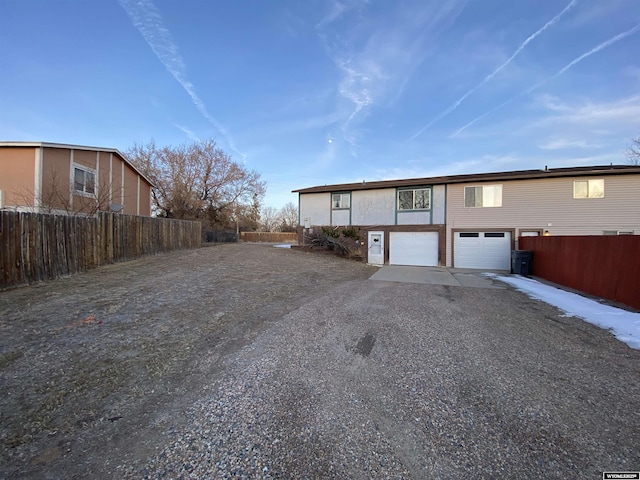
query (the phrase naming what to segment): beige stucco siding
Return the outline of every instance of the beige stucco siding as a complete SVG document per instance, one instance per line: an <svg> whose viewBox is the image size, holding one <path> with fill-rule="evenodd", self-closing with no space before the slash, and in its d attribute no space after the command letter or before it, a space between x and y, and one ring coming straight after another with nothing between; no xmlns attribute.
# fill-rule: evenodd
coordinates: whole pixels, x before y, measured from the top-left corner
<svg viewBox="0 0 640 480"><path fill-rule="evenodd" d="M122 181L123 177L122 175L123 165L124 162L116 155L112 155L111 162L111 192L112 198L111 203L119 205L124 205Z"/></svg>
<svg viewBox="0 0 640 480"><path fill-rule="evenodd" d="M351 197L350 209L332 209L330 193L300 194L300 222L304 225L306 218L310 219L310 225L332 225L336 226L355 225L362 226L385 225L418 225L445 224L446 212L445 186L439 185L432 188L432 195L431 210L423 211L396 211L396 204L397 188L362 190L350 191Z"/></svg>
<svg viewBox="0 0 640 480"><path fill-rule="evenodd" d="M407 212L397 211L397 225L418 225L431 224L431 211L415 211Z"/></svg>
<svg viewBox="0 0 640 480"><path fill-rule="evenodd" d="M46 211L50 209L56 209L65 210L69 205L69 196L71 191L70 178L72 174L70 169L71 151L67 149L44 148L42 167L43 171L42 180L42 205Z"/></svg>
<svg viewBox="0 0 640 480"><path fill-rule="evenodd" d="M464 187L469 186L491 185L496 183L453 184L448 186L447 201L447 265L451 265L452 243L452 229L514 228L518 236L521 230L547 230L552 235L602 235L604 230L624 230L640 234L640 175L611 175L591 178L603 178L605 183L605 198L581 199L573 199L573 180L582 180L586 177L574 177L513 181L503 182L502 207L464 208Z"/></svg>
<svg viewBox="0 0 640 480"><path fill-rule="evenodd" d="M36 154L39 149L33 148L28 148L16 147L14 148L4 148L0 160L0 189L3 193L3 197L4 206L11 207L18 205L23 205L26 203L33 205L35 189L34 180L36 164Z"/></svg>
<svg viewBox="0 0 640 480"><path fill-rule="evenodd" d="M446 219L446 193L447 187L444 185L436 185L432 187L432 224L444 224Z"/></svg>
<svg viewBox="0 0 640 480"><path fill-rule="evenodd" d="M347 226L351 225L350 216L350 209L332 209L331 214L331 226Z"/></svg>
<svg viewBox="0 0 640 480"><path fill-rule="evenodd" d="M376 225L393 225L395 221L394 211L395 207L395 188L390 189L368 190L353 191L351 199L352 209L351 221L353 225L365 226Z"/></svg>
<svg viewBox="0 0 640 480"><path fill-rule="evenodd" d="M101 209L105 211L109 211L110 205L112 202L112 190L110 187L110 158L111 154L108 152L98 152L98 165L96 182L97 182L98 195L101 200Z"/></svg>
<svg viewBox="0 0 640 480"><path fill-rule="evenodd" d="M96 170L96 151L73 149L73 159L74 163L89 168L87 169Z"/></svg>
<svg viewBox="0 0 640 480"><path fill-rule="evenodd" d="M307 223L312 226L315 225L330 225L331 221L330 214L331 201L330 197L330 193L318 193L316 194L301 194L299 198L300 210L300 222L303 226Z"/></svg>
<svg viewBox="0 0 640 480"><path fill-rule="evenodd" d="M138 176L132 168L125 164L124 173L124 211L121 213L136 215L138 211L137 201L138 195L138 182L137 178Z"/></svg>
<svg viewBox="0 0 640 480"><path fill-rule="evenodd" d="M116 152L88 147L58 146L51 144L27 144L25 145L0 145L0 187L3 208L43 212L47 213L82 212L89 213L95 211L96 196L101 209L109 211L111 204L125 205L123 213L149 216L151 212L151 185ZM95 194L78 192L73 193L74 165L95 172Z"/></svg>

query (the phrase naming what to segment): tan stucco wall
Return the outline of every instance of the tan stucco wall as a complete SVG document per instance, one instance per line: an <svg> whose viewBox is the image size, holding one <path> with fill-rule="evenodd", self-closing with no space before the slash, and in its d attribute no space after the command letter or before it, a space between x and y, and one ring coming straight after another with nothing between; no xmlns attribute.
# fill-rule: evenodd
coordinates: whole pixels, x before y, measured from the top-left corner
<svg viewBox="0 0 640 480"><path fill-rule="evenodd" d="M28 203L32 205L35 191L34 179L35 175L36 155L36 148L30 147L10 147L0 149L0 188L3 192L4 198L4 204L7 208Z"/></svg>
<svg viewBox="0 0 640 480"><path fill-rule="evenodd" d="M132 168L125 164L124 185L124 203L125 207L122 213L134 215L138 214L137 198L138 192L138 182L137 178L138 176Z"/></svg>
<svg viewBox="0 0 640 480"><path fill-rule="evenodd" d="M149 184L141 178L140 185L140 215L147 216L151 216L151 188Z"/></svg>
<svg viewBox="0 0 640 480"><path fill-rule="evenodd" d="M96 170L96 151L86 150L82 150L74 149L73 160L75 164L81 165L93 170Z"/></svg>
<svg viewBox="0 0 640 480"><path fill-rule="evenodd" d="M122 213L147 216L151 216L151 187L118 153L92 150L46 147L24 146L0 147L0 189L3 193L4 206L8 208L22 207L31 209L36 203L35 194L39 191L42 204L40 211L63 211L69 209L76 211L91 211L96 198L76 194L70 199L73 173L72 164L78 165L95 171L97 193L104 210L109 210L111 204L119 204L125 207Z"/></svg>
<svg viewBox="0 0 640 480"><path fill-rule="evenodd" d="M69 204L70 186L69 182L70 176L70 158L71 152L69 149L43 148L42 203L45 208L60 209L65 209Z"/></svg>
<svg viewBox="0 0 640 480"><path fill-rule="evenodd" d="M109 207L112 202L112 195L113 191L110 186L109 181L110 183L110 158L112 154L108 152L99 152L97 178L97 187L99 191L99 196L103 201L101 210L109 211Z"/></svg>

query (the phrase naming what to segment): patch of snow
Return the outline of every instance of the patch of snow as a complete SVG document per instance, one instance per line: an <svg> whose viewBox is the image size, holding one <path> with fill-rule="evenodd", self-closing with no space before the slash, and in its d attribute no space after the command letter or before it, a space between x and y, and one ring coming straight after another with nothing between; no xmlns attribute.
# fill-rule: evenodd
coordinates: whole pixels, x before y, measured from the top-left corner
<svg viewBox="0 0 640 480"><path fill-rule="evenodd" d="M291 248L291 244L277 244L273 246L276 248Z"/></svg>
<svg viewBox="0 0 640 480"><path fill-rule="evenodd" d="M611 306L602 304L591 299L521 276L503 276L490 273L485 274L510 285L536 299L541 300L562 310L569 316L577 316L592 324L611 331L617 339L628 344L631 348L640 349L640 314L631 312Z"/></svg>

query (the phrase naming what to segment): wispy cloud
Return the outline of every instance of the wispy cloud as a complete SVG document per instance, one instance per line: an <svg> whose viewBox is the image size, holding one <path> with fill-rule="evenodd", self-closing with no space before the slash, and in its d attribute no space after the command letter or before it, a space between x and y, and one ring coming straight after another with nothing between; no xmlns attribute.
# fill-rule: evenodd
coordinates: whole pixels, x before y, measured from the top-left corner
<svg viewBox="0 0 640 480"><path fill-rule="evenodd" d="M563 15L577 3L577 0L571 0L571 2L559 13L521 43L511 56L504 62L488 75L479 83L465 93L449 107L434 118L411 137L410 139L413 140L419 136L430 127L459 107L464 100L496 76L501 71L510 64L527 45L546 30L558 22Z"/></svg>
<svg viewBox="0 0 640 480"><path fill-rule="evenodd" d="M551 111L553 114L541 120L536 123L537 126L542 125L571 124L584 126L587 125L599 125L628 124L633 125L640 116L640 95L635 95L630 97L610 102L604 102L596 103L588 101L581 104L573 105L562 103L552 97L544 96L541 100L541 106L546 109Z"/></svg>
<svg viewBox="0 0 640 480"><path fill-rule="evenodd" d="M424 167L425 164L432 164L431 159L424 159L419 162L420 166L410 167L394 167L386 169L375 169L375 177L371 180L386 179L396 179L421 178L481 172L488 172L513 169L513 166L523 159L520 156L508 154L502 155L494 155L489 154L485 155L472 156L461 160L441 163L436 167Z"/></svg>
<svg viewBox="0 0 640 480"><path fill-rule="evenodd" d="M532 93L539 88L549 82L559 77L581 61L598 52L637 32L640 28L640 23L632 28L613 37L606 41L601 43L592 49L576 58L570 62L551 77L536 84L525 91L505 101L469 122L449 136L449 138L454 138L471 126L489 115L499 110L516 99Z"/></svg>
<svg viewBox="0 0 640 480"><path fill-rule="evenodd" d="M133 24L143 37L156 56L189 96L198 110L203 116L224 138L229 147L244 158L246 156L238 150L233 140L224 126L208 112L207 108L196 92L195 86L189 80L186 73L186 66L169 30L165 26L162 16L152 0L119 0L120 4L130 18Z"/></svg>
<svg viewBox="0 0 640 480"><path fill-rule="evenodd" d="M191 130L183 126L176 123L173 123L173 125L187 135L192 141L199 142L201 139Z"/></svg>
<svg viewBox="0 0 640 480"><path fill-rule="evenodd" d="M564 138L555 138L537 146L543 150L559 150L577 148L583 149L590 148L599 148L602 146L599 144L590 142L583 140L572 139Z"/></svg>
<svg viewBox="0 0 640 480"><path fill-rule="evenodd" d="M328 11L325 15L316 25L316 29L321 29L327 25L333 22L342 16L344 12L356 6L356 2L346 2L337 0L333 0Z"/></svg>
<svg viewBox="0 0 640 480"><path fill-rule="evenodd" d="M530 93L537 88L548 81L555 79L586 58L619 41L637 32L640 28L640 24L638 24L630 29L617 35L595 47L589 51L573 60L559 71L551 78L531 88L527 93Z"/></svg>
<svg viewBox="0 0 640 480"><path fill-rule="evenodd" d="M329 11L316 26L316 31L323 43L328 55L340 73L340 79L337 86L338 97L344 101L342 107L344 118L342 129L346 140L356 147L358 136L352 125L364 116L375 106L397 100L415 69L423 62L430 45L436 45L436 38L453 24L464 7L466 0L444 1L438 0L401 3L393 12L393 18L379 18L367 11L366 2L355 0L347 2L332 2ZM357 28L351 28L347 31L335 28L358 14Z"/></svg>

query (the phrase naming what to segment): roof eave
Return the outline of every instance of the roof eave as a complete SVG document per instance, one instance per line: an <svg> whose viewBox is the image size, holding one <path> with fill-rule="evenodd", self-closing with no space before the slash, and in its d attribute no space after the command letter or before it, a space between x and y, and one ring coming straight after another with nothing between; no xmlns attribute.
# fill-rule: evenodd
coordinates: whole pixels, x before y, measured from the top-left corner
<svg viewBox="0 0 640 480"><path fill-rule="evenodd" d="M475 174L468 174L448 176L418 178L399 180L390 180L356 183L319 186L293 190L292 193L322 193L346 190L365 190L416 186L473 183L493 181L530 180L534 179L568 177L575 176L591 176L607 174L607 175L640 174L640 166L624 165L611 165L607 166L572 167L542 170L530 170Z"/></svg>

